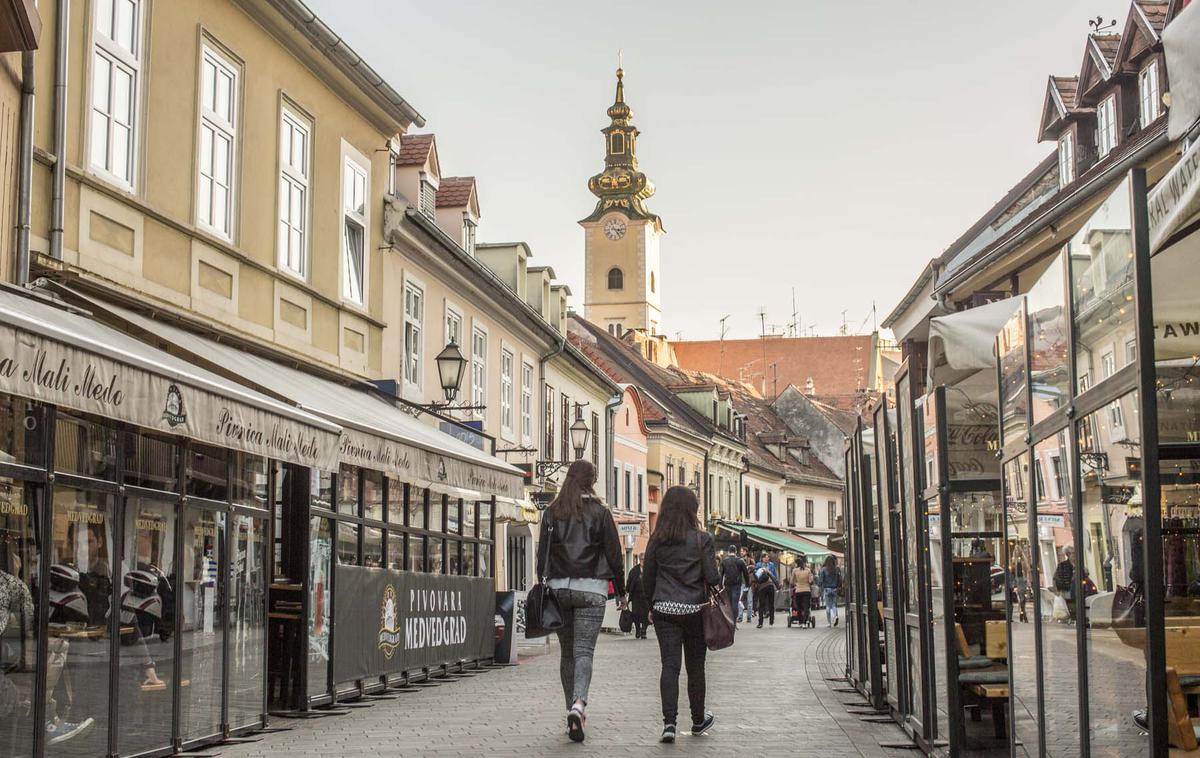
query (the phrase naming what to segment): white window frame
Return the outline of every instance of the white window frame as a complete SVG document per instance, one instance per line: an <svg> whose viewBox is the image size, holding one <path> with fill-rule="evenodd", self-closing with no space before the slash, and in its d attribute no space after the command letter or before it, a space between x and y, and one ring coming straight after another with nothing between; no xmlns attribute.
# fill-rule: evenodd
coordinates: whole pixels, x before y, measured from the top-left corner
<svg viewBox="0 0 1200 758"><path fill-rule="evenodd" d="M365 309L369 299L370 241L370 164L366 157L343 141L339 201L340 212L341 286L342 301ZM360 262L361 269L356 281L352 270L347 230L351 222L362 229L362 258ZM353 187L355 178L361 178L363 183L361 204L357 204L357 188Z"/></svg>
<svg viewBox="0 0 1200 758"><path fill-rule="evenodd" d="M199 114L194 211L196 224L199 228L227 241L233 241L237 206L238 132L240 117L240 102L241 72L240 65L210 42L206 41L201 44L200 71L200 85L198 89ZM216 149L219 140L227 141L228 147L224 159L226 176L223 220L216 217L218 205L217 188L221 185L218 179ZM223 75L229 77L228 117L213 108L217 104L217 79ZM213 102L209 102L205 78L210 65L213 71ZM212 165L206 172L205 150L207 144ZM207 204L203 201L207 193Z"/></svg>
<svg viewBox="0 0 1200 758"><path fill-rule="evenodd" d="M516 356L513 350L502 343L500 357L500 411L501 435L512 440L515 427L515 391L514 376L516 361Z"/></svg>
<svg viewBox="0 0 1200 758"><path fill-rule="evenodd" d="M1099 157L1103 158L1116 147L1117 139L1116 127L1115 94L1111 94L1100 102L1096 109L1097 151Z"/></svg>
<svg viewBox="0 0 1200 758"><path fill-rule="evenodd" d="M88 133L87 160L91 172L129 192L135 190L138 167L142 57L144 49L145 7L143 0L98 0L92 4L93 14L91 26L92 44L88 82ZM106 10L115 34L118 10L122 5L132 8L129 45L125 46L104 32L101 25ZM115 71L122 69L129 77L128 125L118 120L114 99ZM125 157L123 171L118 171L114 161L115 134L117 127L127 129ZM102 61L108 73L102 93L97 86ZM103 145L104 155L99 163L95 160L95 152L98 145ZM103 107L97 108L97 99L104 99Z"/></svg>
<svg viewBox="0 0 1200 758"><path fill-rule="evenodd" d="M482 408L487 405L487 367L488 333L486 327L476 322L472 324L472 340L470 348L471 378L471 405ZM476 419L484 419L484 411L476 410L471 412ZM478 349L480 345L478 339L482 338L482 352Z"/></svg>
<svg viewBox="0 0 1200 758"><path fill-rule="evenodd" d="M468 255L474 257L476 253L477 224L469 218L464 217L463 224L463 248Z"/></svg>
<svg viewBox="0 0 1200 758"><path fill-rule="evenodd" d="M533 382L534 366L526 360L521 360L521 367L522 372L521 381L521 430L522 441L527 444L531 441L534 429L533 422Z"/></svg>
<svg viewBox="0 0 1200 758"><path fill-rule="evenodd" d="M279 181L277 245L278 268L305 280L308 272L309 223L311 216L312 121L285 102L281 108L279 135ZM304 142L299 159L301 166L294 165L288 138L299 134ZM296 250L292 248L292 235L297 236ZM293 193L299 196L298 204L292 203ZM298 214L298 218L292 218L293 205Z"/></svg>
<svg viewBox="0 0 1200 758"><path fill-rule="evenodd" d="M405 387L419 391L423 388L424 360L424 328L425 294L424 287L414 280L406 278L403 287L402 318L403 327L402 338L402 377Z"/></svg>
<svg viewBox="0 0 1200 758"><path fill-rule="evenodd" d="M1160 108L1161 98L1161 85L1160 87L1158 60L1154 59L1139 72L1138 81L1140 126L1144 128L1160 116L1161 112Z"/></svg>
<svg viewBox="0 0 1200 758"><path fill-rule="evenodd" d="M1058 145L1059 180L1060 188L1069 184L1075 179L1075 156L1074 133L1067 130L1060 138Z"/></svg>
<svg viewBox="0 0 1200 758"><path fill-rule="evenodd" d="M436 200L437 188L426 178L423 175L420 180L419 188L418 209L425 217L431 220L436 220Z"/></svg>

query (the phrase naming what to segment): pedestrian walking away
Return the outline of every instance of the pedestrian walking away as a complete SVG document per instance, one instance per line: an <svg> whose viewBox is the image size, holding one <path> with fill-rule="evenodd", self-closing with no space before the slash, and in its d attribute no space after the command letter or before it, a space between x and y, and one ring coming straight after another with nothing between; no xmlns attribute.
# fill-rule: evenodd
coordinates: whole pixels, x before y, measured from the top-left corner
<svg viewBox="0 0 1200 758"><path fill-rule="evenodd" d="M838 566L836 557L828 554L818 575L818 584L822 593L822 598L824 602L828 625L832 627L838 625L839 621L837 606L843 580L842 572Z"/></svg>
<svg viewBox="0 0 1200 758"><path fill-rule="evenodd" d="M769 619L769 625L774 626L775 598L779 583L778 565L770 559L770 555L764 551L760 554L760 558L754 569L755 594L758 616L757 628L762 628L764 620Z"/></svg>
<svg viewBox="0 0 1200 758"><path fill-rule="evenodd" d="M792 612L789 616L788 624L790 628L794 620L802 626L808 625L810 619L811 587L813 580L813 574L804 555L800 555L791 573L791 604Z"/></svg>
<svg viewBox="0 0 1200 758"><path fill-rule="evenodd" d="M745 620L748 623L753 621L754 609L754 600L753 581L752 579L742 586L740 610L738 617L739 621L743 615ZM748 548L743 547L740 552L741 558L746 569L747 576L751 576L754 566L754 562L750 555Z"/></svg>
<svg viewBox="0 0 1200 758"><path fill-rule="evenodd" d="M745 563L738 554L736 546L730 544L727 554L722 560L720 566L721 578L723 587L729 598L731 613L735 624L739 616L739 601L742 595L743 587L748 587L750 583L750 573Z"/></svg>
<svg viewBox="0 0 1200 758"><path fill-rule="evenodd" d="M567 728L570 739L577 742L584 741L589 687L593 672L593 655L604 614L610 581L620 609L625 607L625 578L620 538L611 513L595 496L596 468L589 462L580 458L570 465L557 497L545 511L540 529L537 558L538 576L546 576L548 586L553 590L563 613L563 625L557 632L560 648L560 674L567 710Z"/></svg>
<svg viewBox="0 0 1200 758"><path fill-rule="evenodd" d="M697 518L698 502L694 492L685 486L673 486L667 492L660 506L658 520L645 554L643 584L652 605L652 612L661 658L660 692L663 718L662 743L675 742L679 692L678 688L682 657L687 673L687 691L692 720L691 734L698 735L708 730L715 721L714 715L705 709L705 661L707 650L701 611L707 601L709 587L720 587L721 575L717 565L711 536L701 529Z"/></svg>
<svg viewBox="0 0 1200 758"><path fill-rule="evenodd" d="M635 631L635 639L646 639L649 620L649 602L643 588L642 575L643 571L640 556L637 556L627 578L626 587L629 598L629 605L633 619Z"/></svg>

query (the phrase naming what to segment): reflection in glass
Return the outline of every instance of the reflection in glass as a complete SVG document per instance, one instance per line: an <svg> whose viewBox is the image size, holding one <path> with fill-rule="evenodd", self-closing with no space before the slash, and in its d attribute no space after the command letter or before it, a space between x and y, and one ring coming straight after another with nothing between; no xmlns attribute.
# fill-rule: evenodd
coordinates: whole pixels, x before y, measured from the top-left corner
<svg viewBox="0 0 1200 758"><path fill-rule="evenodd" d="M124 484L175 492L178 474L177 468L179 448L173 439L145 432L126 431L125 436L125 467L123 473Z"/></svg>
<svg viewBox="0 0 1200 758"><path fill-rule="evenodd" d="M383 529L375 527L363 527L363 566L379 568L383 566Z"/></svg>
<svg viewBox="0 0 1200 758"><path fill-rule="evenodd" d="M0 718L0 754L23 758L32 755L36 655L38 646L37 601L35 574L40 564L41 550L39 534L33 527L40 508L42 490L34 485L0 479L0 593L7 597L5 613L0 614L0 691L8 690L11 706L6 715ZM49 639L50 689L55 689L69 642L60 636ZM0 420L4 407L0 404Z"/></svg>
<svg viewBox="0 0 1200 758"><path fill-rule="evenodd" d="M461 543L457 540L450 540L446 540L447 570L448 575L459 575L461 569L460 550Z"/></svg>
<svg viewBox="0 0 1200 758"><path fill-rule="evenodd" d="M44 456L45 407L16 396L0 393L0 463L12 463L32 465L42 465Z"/></svg>
<svg viewBox="0 0 1200 758"><path fill-rule="evenodd" d="M228 475L228 451L222 448L217 448L193 443L190 447L188 459L187 484L187 495L218 501L225 502L229 496Z"/></svg>
<svg viewBox="0 0 1200 758"><path fill-rule="evenodd" d="M337 522L338 550L338 562L342 565L360 565L358 558L358 547L359 525L345 522Z"/></svg>
<svg viewBox="0 0 1200 758"><path fill-rule="evenodd" d="M493 539L493 505L491 501L481 501L478 503L479 513L478 519L479 523L478 535L481 539Z"/></svg>
<svg viewBox="0 0 1200 758"><path fill-rule="evenodd" d="M477 576L477 571L476 552L477 548L477 544L464 542L462 545L462 568L461 573L465 576Z"/></svg>
<svg viewBox="0 0 1200 758"><path fill-rule="evenodd" d="M118 727L118 750L126 755L169 746L172 735L172 695L170 686L174 678L174 610L176 577L174 563L175 514L173 503L130 497L125 504L124 559L121 564L120 611L120 681Z"/></svg>
<svg viewBox="0 0 1200 758"><path fill-rule="evenodd" d="M267 642L265 623L267 580L266 520L243 515L232 515L232 540L230 557L229 620L230 629L229 724L234 729L261 723L265 699L264 658Z"/></svg>
<svg viewBox="0 0 1200 758"><path fill-rule="evenodd" d="M362 473L363 487L363 517L380 521L384 520L384 504L383 477L381 472L363 469Z"/></svg>
<svg viewBox="0 0 1200 758"><path fill-rule="evenodd" d="M477 534L476 530L477 524L476 520L477 508L476 501L468 499L464 503L463 526L463 535L473 537Z"/></svg>
<svg viewBox="0 0 1200 758"><path fill-rule="evenodd" d="M477 567L478 575L482 577L491 577L492 563L493 545L489 544L479 544L478 549L478 556Z"/></svg>
<svg viewBox="0 0 1200 758"><path fill-rule="evenodd" d="M405 534L396 532L389 532L387 538L388 549L387 552L387 567L396 570L405 570L405 557L404 553L405 541Z"/></svg>
<svg viewBox="0 0 1200 758"><path fill-rule="evenodd" d="M56 470L104 480L113 480L116 476L117 450L117 435L115 429L102 421L71 413L60 409L57 414L54 440L55 454L54 463Z"/></svg>
<svg viewBox="0 0 1200 758"><path fill-rule="evenodd" d="M231 499L234 504L265 510L267 506L268 487L267 462L264 458L245 453L233 452L233 478L231 484Z"/></svg>
<svg viewBox="0 0 1200 758"><path fill-rule="evenodd" d="M917 497L914 466L914 424L916 417L912 402L909 376L906 372L900 379L897 388L897 406L899 413L897 436L899 440L899 482L901 489L901 507L905 534L903 559L908 569L904 574L903 612L907 623L909 615L916 616L920 613L920 588L921 568L929 561L917 526L925 524L923 504ZM918 723L924 723L924 689L921 644L925 631L918 618L918 626L909 625L908 655L910 699L910 708Z"/></svg>
<svg viewBox="0 0 1200 758"><path fill-rule="evenodd" d="M408 486L399 480L387 478L387 510L386 517L388 522L394 524L403 524L405 513L405 503Z"/></svg>
<svg viewBox="0 0 1200 758"><path fill-rule="evenodd" d="M1003 444L1007 445L1020 439L1028 428L1028 395L1025 329L1025 318L1023 310L1018 310L1006 323L997 336L997 345L1000 367L1000 404L1003 429Z"/></svg>
<svg viewBox="0 0 1200 758"><path fill-rule="evenodd" d="M1130 203L1129 182L1127 178L1113 192L1069 243L1070 269L1075 340L1077 391L1082 392L1108 378L1132 361L1126 346L1134 340L1133 248L1130 221Z"/></svg>
<svg viewBox="0 0 1200 758"><path fill-rule="evenodd" d="M932 648L933 677L931 698L934 706L930 721L934 733L942 739L948 739L950 726L947 681L947 668L945 586L943 579L942 512L940 500L936 497L927 501L927 527L930 543L930 585L931 589L929 613ZM926 435L936 435L926 427ZM949 619L953 622L953 610Z"/></svg>
<svg viewBox="0 0 1200 758"><path fill-rule="evenodd" d="M1000 463L996 456L998 432L995 405L995 380L991 372L982 371L953 387L946 387L946 450L948 474L951 480L998 480L1000 476Z"/></svg>
<svg viewBox="0 0 1200 758"><path fill-rule="evenodd" d="M307 689L310 696L318 695L328 691L329 664L330 660L329 637L331 619L330 590L333 550L330 518L311 517L309 530L310 538L309 542L310 558L308 583L309 601L307 668Z"/></svg>
<svg viewBox="0 0 1200 758"><path fill-rule="evenodd" d="M1011 630L1010 660L1013 682L1012 693L1013 721L1016 738L1024 744L1025 752L1030 755L1039 755L1040 741L1037 692L1036 647L1034 616L1036 609L1032 586L1034 559L1029 542L1031 512L1026 483L1029 457L1026 453L1004 463L1003 480L1007 523L1009 588L1007 597Z"/></svg>
<svg viewBox="0 0 1200 758"><path fill-rule="evenodd" d="M1140 454L1137 393L1130 393L1114 403L1130 422L1125 428L1114 427L1108 407L1078 421L1083 556L1076 560L1059 550L1060 562L1051 579L1055 592L1063 594L1062 586L1083 600L1068 604L1068 613L1083 614L1087 621L1086 632L1091 753L1096 756L1138 755L1147 753L1147 739L1132 721L1134 712L1146 708L1145 621L1140 599L1144 576L1143 554L1144 528L1140 476L1124 464L1127 456Z"/></svg>
<svg viewBox="0 0 1200 758"><path fill-rule="evenodd" d="M1066 310L1065 293L1065 269L1062 253L1054 257L1045 271L1026 296L1026 306L1028 313L1028 335L1030 350L1030 363L1029 370L1032 399L1033 424L1037 424L1057 409L1064 406L1070 394L1068 363L1070 328Z"/></svg>
<svg viewBox="0 0 1200 758"><path fill-rule="evenodd" d="M445 531L444 518L446 508L446 504L448 499L446 495L434 493L430 497L428 509L428 530L441 532Z"/></svg>
<svg viewBox="0 0 1200 758"><path fill-rule="evenodd" d="M1158 390L1158 423L1160 444L1200 442L1200 325L1196 312L1196 263L1200 255L1200 234L1194 234L1162 250L1151 259L1155 338L1154 351Z"/></svg>
<svg viewBox="0 0 1200 758"><path fill-rule="evenodd" d="M47 756L93 756L106 754L109 704L110 639L107 628L114 588L111 568L114 520L112 496L64 487L54 489L49 604L49 636L65 642L51 646L52 657L47 669ZM48 744L59 735L75 734L61 743Z"/></svg>
<svg viewBox="0 0 1200 758"><path fill-rule="evenodd" d="M210 736L219 732L221 723L223 618L225 614L225 588L219 578L221 536L224 531L226 517L224 513L189 508L184 518L183 535L184 548L182 569L183 621L181 630L183 663L181 675L182 715L181 731L184 741Z"/></svg>
<svg viewBox="0 0 1200 758"><path fill-rule="evenodd" d="M337 485L338 493L337 512L346 514L359 515L359 475L360 471L357 467L342 465L338 470Z"/></svg>
<svg viewBox="0 0 1200 758"><path fill-rule="evenodd" d="M429 490L410 487L408 489L409 495L407 505L408 520L407 525L413 528L425 528L425 503L430 496Z"/></svg>
<svg viewBox="0 0 1200 758"><path fill-rule="evenodd" d="M310 469L310 502L312 507L331 510L333 506L333 476L332 472Z"/></svg>
<svg viewBox="0 0 1200 758"><path fill-rule="evenodd" d="M417 535L408 535L408 570L416 572L421 572L425 570L424 559L424 537Z"/></svg>
<svg viewBox="0 0 1200 758"><path fill-rule="evenodd" d="M447 524L446 531L451 534L461 534L461 525L460 520L463 501L459 498L450 498L447 502Z"/></svg>
<svg viewBox="0 0 1200 758"><path fill-rule="evenodd" d="M426 573L439 574L444 573L444 555L443 551L444 541L441 537L428 536L427 539L427 550Z"/></svg>

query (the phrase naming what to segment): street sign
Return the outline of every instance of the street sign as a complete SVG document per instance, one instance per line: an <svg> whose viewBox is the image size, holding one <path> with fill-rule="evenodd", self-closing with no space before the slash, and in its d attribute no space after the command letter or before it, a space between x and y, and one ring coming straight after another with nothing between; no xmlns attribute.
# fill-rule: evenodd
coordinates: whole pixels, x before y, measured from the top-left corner
<svg viewBox="0 0 1200 758"><path fill-rule="evenodd" d="M618 525L619 533L623 535L632 535L636 536L641 534L641 523L635 523L629 524L623 523Z"/></svg>

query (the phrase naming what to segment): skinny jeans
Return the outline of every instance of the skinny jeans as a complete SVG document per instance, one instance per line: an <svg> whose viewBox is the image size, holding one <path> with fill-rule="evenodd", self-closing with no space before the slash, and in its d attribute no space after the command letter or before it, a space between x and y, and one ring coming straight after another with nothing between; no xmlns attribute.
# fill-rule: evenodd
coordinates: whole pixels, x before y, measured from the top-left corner
<svg viewBox="0 0 1200 758"><path fill-rule="evenodd" d="M607 598L602 594L570 589L554 589L563 617L563 625L556 631L560 645L560 676L567 710L577 701L588 702L588 695L592 676L594 652L604 615Z"/></svg>
<svg viewBox="0 0 1200 758"><path fill-rule="evenodd" d="M706 688L705 675L705 661L707 649L701 613L677 615L654 612L653 616L660 653L662 669L660 679L660 689L664 724L675 724L678 716L679 680L681 668L686 667L687 677L687 691L693 725L704 721Z"/></svg>

